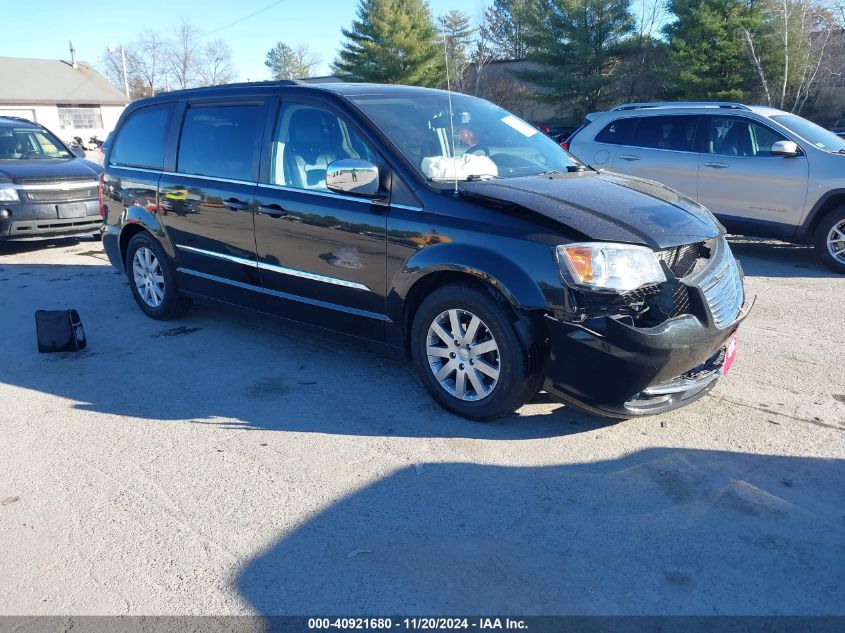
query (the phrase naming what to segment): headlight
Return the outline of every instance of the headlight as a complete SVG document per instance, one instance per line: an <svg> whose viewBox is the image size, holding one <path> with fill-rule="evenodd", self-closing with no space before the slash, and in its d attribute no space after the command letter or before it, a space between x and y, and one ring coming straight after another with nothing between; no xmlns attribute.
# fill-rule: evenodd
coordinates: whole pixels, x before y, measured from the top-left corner
<svg viewBox="0 0 845 633"><path fill-rule="evenodd" d="M622 293L630 291L647 284L665 282L665 275L654 252L647 247L614 243L575 243L556 247L556 253L562 275L573 285Z"/></svg>
<svg viewBox="0 0 845 633"><path fill-rule="evenodd" d="M13 202L19 200L18 194L16 189L6 188L0 188L0 202Z"/></svg>

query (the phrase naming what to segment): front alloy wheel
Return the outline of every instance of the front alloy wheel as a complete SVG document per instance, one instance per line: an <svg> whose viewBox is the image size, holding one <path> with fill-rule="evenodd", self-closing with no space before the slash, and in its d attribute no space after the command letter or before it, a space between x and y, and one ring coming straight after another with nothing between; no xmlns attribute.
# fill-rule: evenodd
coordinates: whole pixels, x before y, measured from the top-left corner
<svg viewBox="0 0 845 633"><path fill-rule="evenodd" d="M430 394L441 406L458 415L476 420L488 420L512 413L537 392L543 377L543 364L541 358L530 355L544 349L541 341L520 339L515 328L516 313L503 301L496 300L492 292L477 283L453 283L438 288L424 299L415 313L411 327L411 350L414 363L421 380ZM534 338L534 329L530 328L530 339Z"/></svg>
<svg viewBox="0 0 845 633"><path fill-rule="evenodd" d="M845 274L845 207L840 207L830 212L822 218L816 230L815 241L816 252L824 264L832 270L840 274Z"/></svg>
<svg viewBox="0 0 845 633"><path fill-rule="evenodd" d="M831 227L827 237L827 250L833 259L845 265L845 219L837 224L835 224Z"/></svg>
<svg viewBox="0 0 845 633"><path fill-rule="evenodd" d="M490 395L496 387L499 379L501 364L498 345L489 328L478 316L467 310L461 309L450 309L439 314L429 326L426 351L429 365L436 379L447 392L458 399L466 401L479 401Z"/></svg>
<svg viewBox="0 0 845 633"><path fill-rule="evenodd" d="M176 270L160 244L148 232L140 231L130 239L125 256L125 267L134 299L143 312L153 318L160 320L168 320L182 315L188 308L191 302L189 298L181 294L177 285Z"/></svg>

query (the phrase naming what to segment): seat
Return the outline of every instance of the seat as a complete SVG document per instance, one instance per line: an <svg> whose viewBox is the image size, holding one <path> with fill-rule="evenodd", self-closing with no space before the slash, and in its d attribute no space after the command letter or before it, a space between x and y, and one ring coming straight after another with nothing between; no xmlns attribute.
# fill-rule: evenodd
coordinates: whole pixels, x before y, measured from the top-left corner
<svg viewBox="0 0 845 633"><path fill-rule="evenodd" d="M295 111L291 116L287 140L284 150L284 167L286 184L303 189L326 189L326 173L328 165L334 161L351 157L343 146L343 138L336 117L326 112L311 108L303 108Z"/></svg>
<svg viewBox="0 0 845 633"><path fill-rule="evenodd" d="M18 144L13 135L7 135L5 136L0 136L0 159L11 159L16 157L16 152Z"/></svg>
<svg viewBox="0 0 845 633"><path fill-rule="evenodd" d="M754 152L752 147L748 124L739 122L735 122L725 135L719 146L719 154L734 156L753 156Z"/></svg>

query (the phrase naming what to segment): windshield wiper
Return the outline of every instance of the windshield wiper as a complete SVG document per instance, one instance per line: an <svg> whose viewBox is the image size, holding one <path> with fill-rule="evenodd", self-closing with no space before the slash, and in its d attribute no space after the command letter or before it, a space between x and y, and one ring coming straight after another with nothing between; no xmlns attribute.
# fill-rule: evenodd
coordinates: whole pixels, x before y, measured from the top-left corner
<svg viewBox="0 0 845 633"><path fill-rule="evenodd" d="M466 182L493 179L500 179L503 177L489 174L472 174L467 176L457 178L458 182ZM429 181L436 182L454 182L456 178L447 176L437 176L435 177L429 177Z"/></svg>

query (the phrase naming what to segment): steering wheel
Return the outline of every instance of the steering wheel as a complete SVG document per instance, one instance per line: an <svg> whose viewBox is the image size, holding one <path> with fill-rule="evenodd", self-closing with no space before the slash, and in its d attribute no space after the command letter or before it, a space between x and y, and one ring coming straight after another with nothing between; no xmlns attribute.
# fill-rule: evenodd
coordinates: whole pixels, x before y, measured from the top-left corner
<svg viewBox="0 0 845 633"><path fill-rule="evenodd" d="M465 150L465 154L469 154L477 152L481 152L488 157L490 156L490 148L483 144L477 144Z"/></svg>

